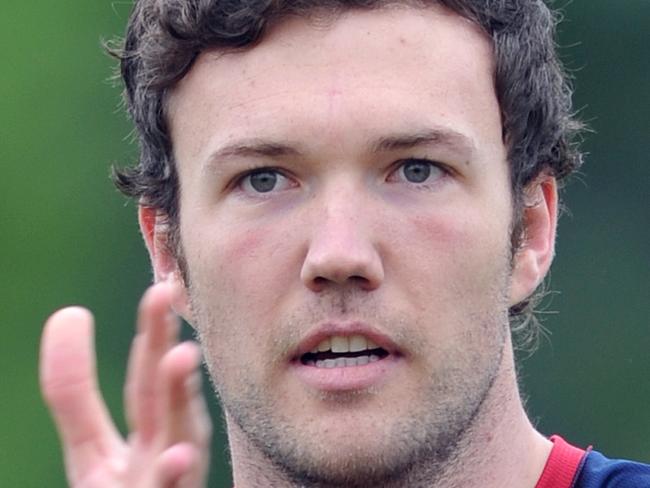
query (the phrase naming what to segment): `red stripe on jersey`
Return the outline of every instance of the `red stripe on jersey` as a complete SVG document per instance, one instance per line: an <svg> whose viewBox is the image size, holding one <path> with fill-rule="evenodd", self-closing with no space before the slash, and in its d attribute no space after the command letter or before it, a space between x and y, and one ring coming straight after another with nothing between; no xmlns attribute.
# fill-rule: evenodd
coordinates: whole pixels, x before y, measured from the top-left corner
<svg viewBox="0 0 650 488"><path fill-rule="evenodd" d="M578 470L586 453L587 452L569 444L559 436L555 435L549 438L554 444L541 476L537 483L535 488L572 488Z"/></svg>

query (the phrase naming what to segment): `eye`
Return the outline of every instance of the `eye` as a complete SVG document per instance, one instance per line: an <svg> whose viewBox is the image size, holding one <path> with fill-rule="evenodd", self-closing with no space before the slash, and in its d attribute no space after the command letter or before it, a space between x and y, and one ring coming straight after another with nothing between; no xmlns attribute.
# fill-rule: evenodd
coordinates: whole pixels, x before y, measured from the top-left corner
<svg viewBox="0 0 650 488"><path fill-rule="evenodd" d="M270 168L262 168L260 169L252 170L241 178L239 185L244 192L255 194L269 193L275 191L282 191L292 186L291 180L277 170Z"/></svg>
<svg viewBox="0 0 650 488"><path fill-rule="evenodd" d="M397 170L390 175L389 179L394 180L417 184L436 181L445 175L445 171L437 164L432 161L426 159L411 158L402 160Z"/></svg>

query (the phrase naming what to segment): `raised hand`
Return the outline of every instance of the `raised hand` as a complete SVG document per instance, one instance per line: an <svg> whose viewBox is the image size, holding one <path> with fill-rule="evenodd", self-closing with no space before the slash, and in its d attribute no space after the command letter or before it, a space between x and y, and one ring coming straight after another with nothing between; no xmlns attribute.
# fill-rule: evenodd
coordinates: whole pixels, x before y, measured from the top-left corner
<svg viewBox="0 0 650 488"><path fill-rule="evenodd" d="M74 488L196 488L205 487L208 470L211 424L200 387L200 350L194 342L177 343L180 323L170 308L173 290L168 284L157 284L148 289L140 304L138 315L138 330L131 349L125 391L125 406L130 432L125 440L116 429L98 389L93 335L93 318L87 310L77 307L63 309L53 314L46 323L41 343L40 378L42 393L51 411L61 438L69 484Z"/></svg>

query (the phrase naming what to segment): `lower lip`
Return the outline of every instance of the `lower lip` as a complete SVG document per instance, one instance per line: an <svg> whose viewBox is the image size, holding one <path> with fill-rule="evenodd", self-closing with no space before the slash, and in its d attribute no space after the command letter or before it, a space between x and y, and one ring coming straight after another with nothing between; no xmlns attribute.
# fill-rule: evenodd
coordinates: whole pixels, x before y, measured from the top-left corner
<svg viewBox="0 0 650 488"><path fill-rule="evenodd" d="M359 366L327 368L321 368L305 365L298 361L292 363L293 369L303 383L318 390L329 392L359 390L378 386L385 382L398 365L399 359L392 354L378 361Z"/></svg>

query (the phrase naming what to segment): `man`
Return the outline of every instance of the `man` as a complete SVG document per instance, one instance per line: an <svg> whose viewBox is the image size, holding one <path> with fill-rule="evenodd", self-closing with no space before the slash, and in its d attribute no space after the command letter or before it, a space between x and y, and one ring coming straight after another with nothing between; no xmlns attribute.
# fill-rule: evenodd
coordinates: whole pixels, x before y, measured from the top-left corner
<svg viewBox="0 0 650 488"><path fill-rule="evenodd" d="M177 344L177 312L196 328L206 363L226 416L235 487L538 487L650 486L650 467L611 460L540 435L527 419L517 387L510 324L528 320L531 300L552 262L558 205L557 182L579 167L580 157L571 140L579 125L571 117L570 93L553 49L553 16L541 1L318 2L137 1L120 56L129 109L140 135L141 157L138 167L115 175L119 188L140 199L139 218L157 282L142 299L124 396L131 434L123 441L112 425L96 387L90 314L78 308L60 310L47 322L42 345L41 384L61 434L70 484L76 487L204 487L210 426L198 385L199 348L192 343Z"/></svg>

